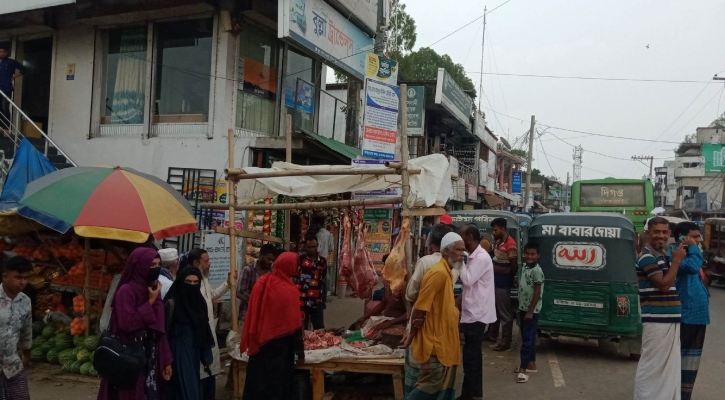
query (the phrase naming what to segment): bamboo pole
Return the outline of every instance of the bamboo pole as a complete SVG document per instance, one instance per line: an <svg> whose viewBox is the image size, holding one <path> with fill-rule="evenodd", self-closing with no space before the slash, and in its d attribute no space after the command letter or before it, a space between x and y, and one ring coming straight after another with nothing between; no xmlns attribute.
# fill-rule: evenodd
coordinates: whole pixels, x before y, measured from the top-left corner
<svg viewBox="0 0 725 400"><path fill-rule="evenodd" d="M84 297L84 304L85 308L84 312L85 330L85 337L89 336L90 326L90 293L91 271L91 259L90 238L85 238L84 259L85 272Z"/></svg>
<svg viewBox="0 0 725 400"><path fill-rule="evenodd" d="M287 114L286 121L286 162L292 163L292 116L289 114ZM285 220L284 223L284 246L285 250L290 250L291 246L291 210L285 210L284 215Z"/></svg>
<svg viewBox="0 0 725 400"><path fill-rule="evenodd" d="M276 171L256 173L246 173L241 169L237 169L225 171L228 179L239 180L246 180L266 178L302 176L326 176L348 175L352 176L357 175L401 175L400 169L392 168L360 169L356 170L350 169L339 169L331 168L327 170L309 171L304 170L296 171ZM421 174L421 169L412 169L408 171L408 175L417 175Z"/></svg>
<svg viewBox="0 0 725 400"><path fill-rule="evenodd" d="M254 211L263 210L306 210L318 208L348 207L359 206L383 205L390 204L401 204L401 197L385 197L383 198L377 198L353 200L324 201L320 202L296 203L272 204L237 204L233 206L238 210ZM226 209L227 205L218 203L205 203L199 205L203 209L221 210Z"/></svg>
<svg viewBox="0 0 725 400"><path fill-rule="evenodd" d="M230 280L229 285L231 304L231 310L232 330L238 333L238 314L236 294L236 277L237 263L236 234L236 211L235 207L236 197L236 192L235 181L232 179L227 179L227 196L229 217L230 263ZM234 129L228 129L228 143L229 163L230 167L234 165Z"/></svg>
<svg viewBox="0 0 725 400"><path fill-rule="evenodd" d="M401 127L400 131L401 149L401 161L400 165L402 189L402 211L401 216L411 218L410 208L408 205L408 199L410 192L409 173L408 169L409 155L409 147L407 133L407 85L403 83L400 87L400 115ZM405 242L406 270L409 275L412 273L412 244L409 236Z"/></svg>

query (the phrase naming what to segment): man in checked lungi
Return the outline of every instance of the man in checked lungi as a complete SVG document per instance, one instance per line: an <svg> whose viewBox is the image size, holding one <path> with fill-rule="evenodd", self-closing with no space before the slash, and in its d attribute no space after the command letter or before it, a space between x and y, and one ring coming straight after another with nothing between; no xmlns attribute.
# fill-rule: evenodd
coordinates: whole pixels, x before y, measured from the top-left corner
<svg viewBox="0 0 725 400"><path fill-rule="evenodd" d="M453 289L452 270L461 268L464 259L465 245L460 235L452 232L445 235L441 243L441 260L430 268L423 277L420 292L412 310L410 331L404 338L401 348L412 346L412 358L420 364L417 381L407 400L435 399L440 400L453 400L455 396L455 381L457 369L461 362L461 354L459 334L459 312L455 304Z"/></svg>
<svg viewBox="0 0 725 400"><path fill-rule="evenodd" d="M700 245L702 238L698 225L689 221L678 223L673 231L677 244L671 246L668 250L669 255L682 243L686 247L687 255L680 264L675 284L682 304L682 309L680 330L681 356L681 400L690 400L699 368L705 338L706 328L710 322L709 307L709 294L700 274L704 260Z"/></svg>

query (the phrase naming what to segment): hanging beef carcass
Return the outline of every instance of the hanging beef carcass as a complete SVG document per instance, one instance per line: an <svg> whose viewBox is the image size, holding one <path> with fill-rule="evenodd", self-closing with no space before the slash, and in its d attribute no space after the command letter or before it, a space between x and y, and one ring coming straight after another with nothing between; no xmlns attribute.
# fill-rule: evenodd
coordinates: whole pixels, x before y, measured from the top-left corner
<svg viewBox="0 0 725 400"><path fill-rule="evenodd" d="M377 283L378 277L373 263L365 242L365 225L363 221L358 230L358 236L355 248L355 254L353 262L353 274L356 278L357 282L357 288L355 291L358 297L362 299L366 299L371 297L374 287Z"/></svg>
<svg viewBox="0 0 725 400"><path fill-rule="evenodd" d="M348 215L344 214L342 226L343 228L343 239L342 248L340 252L340 276L344 278L355 293L357 293L358 283L357 277L353 274L352 265L351 240L351 223Z"/></svg>
<svg viewBox="0 0 725 400"><path fill-rule="evenodd" d="M405 287L405 280L407 273L407 263L405 251L405 247L410 235L410 217L404 217L401 226L399 234L392 250L386 261L382 273L383 279L390 281L391 290L397 293Z"/></svg>

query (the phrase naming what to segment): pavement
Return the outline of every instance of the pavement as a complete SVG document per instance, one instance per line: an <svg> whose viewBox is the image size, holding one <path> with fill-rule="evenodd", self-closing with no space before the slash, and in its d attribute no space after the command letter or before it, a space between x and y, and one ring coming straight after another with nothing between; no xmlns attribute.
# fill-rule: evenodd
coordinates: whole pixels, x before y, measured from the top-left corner
<svg viewBox="0 0 725 400"><path fill-rule="evenodd" d="M518 385L513 370L518 364L518 348L502 353L495 352L484 346L484 398L494 399L499 398L511 399L520 398L570 400L604 400L632 398L637 362L629 359L628 355L618 354L615 346L598 347L596 342L584 343L559 342L541 339L537 351L537 361L539 372L531 375L528 383ZM719 341L725 339L725 286L713 284L711 288L711 324L708 328L699 374L693 396L694 400L722 399L721 379L725 363L725 347ZM86 377L62 374L57 366L41 364L32 368L29 374L31 397L36 400L95 399L98 391L97 380ZM332 400L367 399L385 400L392 399L392 385L389 377L352 376L347 381L328 376L328 389L336 393ZM325 314L326 327L347 327L363 314L363 301L355 298L336 299L332 297ZM223 390L227 375L220 375L217 380L217 399L230 399L232 394ZM459 395L463 374L459 374L457 385ZM515 339L518 333L515 327Z"/></svg>

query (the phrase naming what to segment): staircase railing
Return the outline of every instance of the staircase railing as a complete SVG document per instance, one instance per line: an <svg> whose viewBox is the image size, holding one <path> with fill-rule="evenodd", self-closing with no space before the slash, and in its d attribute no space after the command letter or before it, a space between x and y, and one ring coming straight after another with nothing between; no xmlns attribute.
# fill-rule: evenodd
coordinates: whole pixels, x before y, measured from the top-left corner
<svg viewBox="0 0 725 400"><path fill-rule="evenodd" d="M44 139L44 155L48 156L48 152L49 146L54 147L60 155L64 156L68 163L74 166L78 165L40 128L4 93L0 90L0 100L5 100L9 104L10 110L10 115L5 116L5 112L0 112L0 130L5 136L13 141L16 150L24 136L20 129L20 125L21 121L27 121ZM2 167L5 171L0 172L0 177L9 170L8 159L5 157L2 163Z"/></svg>

